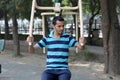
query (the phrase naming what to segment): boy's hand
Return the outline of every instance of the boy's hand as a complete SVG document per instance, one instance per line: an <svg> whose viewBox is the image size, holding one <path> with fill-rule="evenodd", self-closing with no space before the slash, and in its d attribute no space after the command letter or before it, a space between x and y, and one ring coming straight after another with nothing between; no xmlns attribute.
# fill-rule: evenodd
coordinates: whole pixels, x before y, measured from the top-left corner
<svg viewBox="0 0 120 80"><path fill-rule="evenodd" d="M34 41L34 37L32 37L28 36L26 41L29 43L33 43Z"/></svg>
<svg viewBox="0 0 120 80"><path fill-rule="evenodd" d="M26 41L29 43L28 51L31 53L34 52L34 48L32 44L33 44L34 40L34 37L32 37L28 36Z"/></svg>
<svg viewBox="0 0 120 80"><path fill-rule="evenodd" d="M85 37L80 37L82 38L79 38L80 45L83 46L84 46L87 41L86 41Z"/></svg>

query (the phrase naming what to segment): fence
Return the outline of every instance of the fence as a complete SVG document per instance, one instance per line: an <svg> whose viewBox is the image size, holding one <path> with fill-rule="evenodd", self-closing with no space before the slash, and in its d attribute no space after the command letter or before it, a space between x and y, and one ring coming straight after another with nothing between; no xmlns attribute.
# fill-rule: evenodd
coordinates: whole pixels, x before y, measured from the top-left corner
<svg viewBox="0 0 120 80"><path fill-rule="evenodd" d="M23 27L18 27L18 34L21 34L26 35L27 34L28 36L29 32L29 26L21 26ZM33 30L33 35L42 35L43 34L42 29L39 25L38 27L34 27ZM100 38L102 38L102 32L100 28L101 28L101 24L95 24L97 25L93 24L92 29L97 29L100 31L98 33ZM71 32L71 27L66 27L65 25L65 32L71 35L71 34L74 36L75 36L75 28L73 25L72 31L73 29L72 33ZM84 37L88 37L88 30L89 24L84 24L84 30L83 28L84 32ZM5 28L0 26L0 34L4 34L5 32ZM9 33L12 34L12 27L9 27ZM66 25L67 25L67 24L66 23Z"/></svg>

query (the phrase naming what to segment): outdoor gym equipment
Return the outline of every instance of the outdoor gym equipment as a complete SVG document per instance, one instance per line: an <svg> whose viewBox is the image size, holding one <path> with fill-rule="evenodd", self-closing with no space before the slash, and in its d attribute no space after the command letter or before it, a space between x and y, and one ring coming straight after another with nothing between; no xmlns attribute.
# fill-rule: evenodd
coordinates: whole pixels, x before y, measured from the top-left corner
<svg viewBox="0 0 120 80"><path fill-rule="evenodd" d="M61 14L64 15L71 14L77 16L75 17L76 19L76 40L78 40L78 16L79 15L80 23L80 37L83 37L83 26L82 11L82 4L81 0L78 0L78 5L74 7L61 7L61 4L62 0L54 0L55 4L54 5L56 6L52 7L48 7L38 6L36 2L36 0L34 0L32 1L31 16L30 21L29 36L31 36L32 38L33 34L32 36L33 32L33 24L34 14L35 8L39 10L52 10L55 12L43 12L41 13L42 19L42 25L43 37L45 37L45 24L44 26L45 22L45 16L48 15L53 15L57 16L60 15L62 9L63 10L79 10L79 13L79 14L78 13L78 12L66 12ZM43 53L45 53L45 49L44 47ZM30 47L32 44L33 43L29 43ZM76 52L78 52L77 48L76 47Z"/></svg>
<svg viewBox="0 0 120 80"><path fill-rule="evenodd" d="M2 50L3 52L5 45L5 40L4 39L0 39L0 54ZM2 72L1 69L2 71L2 67L0 63L0 73Z"/></svg>
<svg viewBox="0 0 120 80"><path fill-rule="evenodd" d="M4 39L0 39L0 52L4 50L5 44L5 40Z"/></svg>

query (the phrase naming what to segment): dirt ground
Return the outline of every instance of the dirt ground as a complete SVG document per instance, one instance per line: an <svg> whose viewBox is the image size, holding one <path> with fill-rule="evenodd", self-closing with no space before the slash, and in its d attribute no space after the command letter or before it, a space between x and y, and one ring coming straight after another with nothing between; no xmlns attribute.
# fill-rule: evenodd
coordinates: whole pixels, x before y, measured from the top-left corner
<svg viewBox="0 0 120 80"><path fill-rule="evenodd" d="M0 54L0 64L2 64L2 73L0 75L0 80L34 80L40 80L40 76L43 71L45 67L45 64L46 54L42 54L42 50L39 50L34 53L29 53L27 52L25 47L26 43L25 42L21 43L23 44L21 53L22 55L22 57L18 57L12 56L15 54L13 50L12 50L13 47L11 41L10 43L9 41L10 45L6 46L5 50ZM69 62L70 69L72 74L72 79L70 80L120 80L120 78L119 76L113 77L115 76L108 75L104 73L104 63L103 56L101 56L103 53L103 48L99 47L97 47L87 46L86 49L93 53L97 54L97 58L100 58L98 59L85 59L80 57L80 55L76 54L75 53L75 49L71 49L70 51ZM12 72L11 68L12 69L14 68L14 70ZM20 66L24 65L24 68ZM8 49L8 47L11 48L11 49ZM27 69L25 68L26 66L27 68ZM8 76L7 77L7 78L4 77ZM25 73L27 74L22 74ZM12 76L15 75L17 76ZM12 66L14 65L14 67ZM32 67L32 71L31 69ZM31 74L32 73L34 74ZM6 79L3 79L4 78Z"/></svg>
<svg viewBox="0 0 120 80"><path fill-rule="evenodd" d="M79 59L78 55L75 55L71 53L70 57L69 62L70 69L72 73L72 80L82 80L80 79L85 80L119 80L119 78L118 77L114 77L106 74L104 74L104 63L100 63L97 61L98 62L94 61L86 61ZM16 63L21 65L23 64L35 66L42 67L38 70L40 71L39 74L40 75L44 69L45 65L45 59L46 57L45 56L47 55L38 53L37 52L33 53L22 52L20 53L24 56L20 57L17 57L13 56L14 52L15 51L10 50L6 50L0 54L0 64L4 64L3 65L6 63L10 64L11 63ZM12 73L8 74L10 73L5 73L7 72L6 69L3 68L2 74L0 74L0 78L2 75L6 76L4 75L8 75L11 76L11 74L15 74L16 71ZM15 78L9 79L3 79L1 77L0 80L19 80L19 79L13 79ZM26 77L26 79L24 78L25 79L20 79L21 80L28 80ZM38 80L40 79L35 79L34 77L34 80ZM11 67L8 64L9 68ZM22 75L21 73L19 76ZM23 71L25 71L24 69ZM29 74L28 72L27 74ZM28 79L30 80L32 79Z"/></svg>

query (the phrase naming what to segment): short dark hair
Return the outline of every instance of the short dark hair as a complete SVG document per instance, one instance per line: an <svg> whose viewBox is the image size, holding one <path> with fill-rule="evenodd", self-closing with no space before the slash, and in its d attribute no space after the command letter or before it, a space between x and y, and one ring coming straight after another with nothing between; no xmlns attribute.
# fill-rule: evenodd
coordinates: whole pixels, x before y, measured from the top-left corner
<svg viewBox="0 0 120 80"><path fill-rule="evenodd" d="M60 16L55 16L52 21L52 24L55 25L56 25L56 22L59 21L64 21L64 19Z"/></svg>

